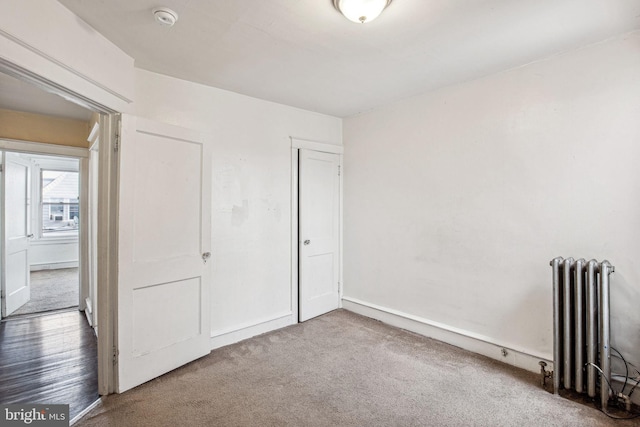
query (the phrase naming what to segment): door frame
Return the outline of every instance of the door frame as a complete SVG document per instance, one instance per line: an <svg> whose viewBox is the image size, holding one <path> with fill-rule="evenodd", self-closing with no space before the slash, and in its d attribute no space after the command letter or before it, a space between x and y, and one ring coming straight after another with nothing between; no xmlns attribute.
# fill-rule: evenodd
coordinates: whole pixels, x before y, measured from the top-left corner
<svg viewBox="0 0 640 427"><path fill-rule="evenodd" d="M338 261L339 275L339 308L342 308L343 286L343 193L343 157L344 147L339 145L316 141L290 136L291 144L291 198L292 202L291 207L291 305L292 319L294 323L299 323L299 288L300 284L299 275L299 150L302 149L339 155L340 174L339 179L339 257Z"/></svg>
<svg viewBox="0 0 640 427"><path fill-rule="evenodd" d="M86 170L82 169L88 155L88 150L82 148L74 147L60 146L27 141L0 138L0 151L4 153L8 153L40 155L69 158L78 160L79 188L79 193L81 202L79 207L81 218L85 207L83 190L85 187L85 180L87 179ZM78 264L79 269L78 280L79 287L78 304L79 310L84 310L83 304L81 284L82 284L82 276L84 269L82 251L83 242L87 237L84 230L86 226L81 219L79 228L78 241L78 251L79 255ZM37 184L32 182L29 186L31 204L29 207L30 215L34 214L34 204L40 205L40 201L41 195L39 191L34 195L34 188ZM4 239L3 229L0 233L0 237ZM36 234L36 230L31 230L31 234ZM4 199L5 195L0 192L0 196ZM1 200L0 205L4 204L6 200ZM31 178L33 181L33 176L30 172ZM33 221L30 222L32 226Z"/></svg>
<svg viewBox="0 0 640 427"><path fill-rule="evenodd" d="M118 133L120 116L118 112L100 103L66 88L28 69L5 60L0 60L0 72L32 84L48 92L61 96L65 99L99 114L99 130L100 128L98 203L99 208L98 227L98 322L100 329L97 337L98 349L98 390L100 395L114 393L116 389L116 370L114 366L117 337L117 286L118 184ZM68 150L75 152L73 147L68 147L51 144L35 143L13 140L10 144L18 144L28 151L43 154L59 155ZM88 161L88 149L79 149L87 152L85 161ZM3 144L0 140L0 149L4 149Z"/></svg>

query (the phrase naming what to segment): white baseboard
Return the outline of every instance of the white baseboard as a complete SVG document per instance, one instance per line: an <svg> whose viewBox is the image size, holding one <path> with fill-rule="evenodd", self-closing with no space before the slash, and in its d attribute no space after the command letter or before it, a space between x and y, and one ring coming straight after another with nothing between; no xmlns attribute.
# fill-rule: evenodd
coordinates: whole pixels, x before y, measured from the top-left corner
<svg viewBox="0 0 640 427"><path fill-rule="evenodd" d="M292 312L281 314L268 319L250 323L251 324L240 325L230 330L212 331L210 343L211 350L235 343L258 335L288 326L295 323Z"/></svg>
<svg viewBox="0 0 640 427"><path fill-rule="evenodd" d="M93 313L91 300L88 296L85 300L85 308L84 312L89 325L94 328L93 319Z"/></svg>
<svg viewBox="0 0 640 427"><path fill-rule="evenodd" d="M552 355L542 355L522 349L514 348L515 346L497 342L487 337L416 316L348 297L343 297L343 305L344 309L381 321L390 325L411 331L464 349L532 372L540 372L539 362L544 361L548 364L547 369L553 370ZM505 357L503 354L503 348L507 353Z"/></svg>
<svg viewBox="0 0 640 427"><path fill-rule="evenodd" d="M78 268L79 264L78 261L71 261L67 262L48 263L38 264L30 264L30 271L53 270L57 269L74 268Z"/></svg>
<svg viewBox="0 0 640 427"><path fill-rule="evenodd" d="M86 310L84 311L85 315L85 319L86 318L89 325L89 326L93 327L92 321L92 317L90 313Z"/></svg>

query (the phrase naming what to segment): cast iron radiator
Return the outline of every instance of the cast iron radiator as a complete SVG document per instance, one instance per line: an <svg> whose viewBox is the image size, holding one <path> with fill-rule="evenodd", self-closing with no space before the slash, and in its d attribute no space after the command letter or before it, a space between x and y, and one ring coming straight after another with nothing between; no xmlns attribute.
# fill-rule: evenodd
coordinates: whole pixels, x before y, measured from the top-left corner
<svg viewBox="0 0 640 427"><path fill-rule="evenodd" d="M561 388L574 390L579 393L586 393L590 397L596 397L598 387L602 408L606 409L610 394L611 373L610 348L610 285L609 276L616 269L607 261L602 261L578 259L557 257L551 261L553 281L554 352L553 385L555 395Z"/></svg>

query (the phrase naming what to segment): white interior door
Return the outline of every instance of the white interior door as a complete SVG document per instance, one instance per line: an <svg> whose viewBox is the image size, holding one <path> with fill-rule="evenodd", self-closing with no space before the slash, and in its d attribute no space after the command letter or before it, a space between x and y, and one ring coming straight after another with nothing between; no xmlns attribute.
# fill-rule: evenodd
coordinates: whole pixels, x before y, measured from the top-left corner
<svg viewBox="0 0 640 427"><path fill-rule="evenodd" d="M200 134L189 130L125 115L122 119L120 151L120 170L118 316L118 391L122 392L209 353L210 349L209 298L210 255L211 181L210 154Z"/></svg>
<svg viewBox="0 0 640 427"><path fill-rule="evenodd" d="M304 321L333 310L339 308L339 270L340 256L339 252L340 212L340 178L339 173L340 155L301 149L299 157L299 284L299 320Z"/></svg>
<svg viewBox="0 0 640 427"><path fill-rule="evenodd" d="M2 192L3 196L2 228L3 232L1 273L2 299L2 317L6 317L29 301L30 297L29 251L30 223L30 162L20 158L17 154L6 152L3 157L2 166Z"/></svg>

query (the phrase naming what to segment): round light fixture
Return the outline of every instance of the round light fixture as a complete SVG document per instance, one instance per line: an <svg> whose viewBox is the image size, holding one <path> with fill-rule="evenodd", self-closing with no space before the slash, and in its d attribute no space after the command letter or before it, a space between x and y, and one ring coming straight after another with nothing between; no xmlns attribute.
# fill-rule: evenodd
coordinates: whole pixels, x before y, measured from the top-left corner
<svg viewBox="0 0 640 427"><path fill-rule="evenodd" d="M164 7L161 7L153 9L153 14L156 21L160 24L165 26L169 26L169 27L174 25L178 19L178 14L174 11L168 8Z"/></svg>
<svg viewBox="0 0 640 427"><path fill-rule="evenodd" d="M333 0L334 7L338 10L348 19L357 23L367 23L377 18L382 12L391 2L393 0Z"/></svg>

